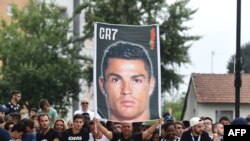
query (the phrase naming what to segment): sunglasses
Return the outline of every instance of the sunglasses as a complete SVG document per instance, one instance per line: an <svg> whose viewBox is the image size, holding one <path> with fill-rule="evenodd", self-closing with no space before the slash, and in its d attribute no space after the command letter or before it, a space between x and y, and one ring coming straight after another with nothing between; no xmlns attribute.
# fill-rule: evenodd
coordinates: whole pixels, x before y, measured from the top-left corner
<svg viewBox="0 0 250 141"><path fill-rule="evenodd" d="M83 102L80 104L84 105L88 105L90 103L86 102Z"/></svg>

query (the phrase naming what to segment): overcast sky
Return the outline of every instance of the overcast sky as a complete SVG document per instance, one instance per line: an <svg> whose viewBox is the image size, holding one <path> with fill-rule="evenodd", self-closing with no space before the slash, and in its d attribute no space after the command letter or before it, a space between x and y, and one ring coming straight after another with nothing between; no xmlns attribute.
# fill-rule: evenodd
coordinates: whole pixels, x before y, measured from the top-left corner
<svg viewBox="0 0 250 141"><path fill-rule="evenodd" d="M179 71L181 74L185 75L185 84L182 85L180 91L186 92L191 74L192 73L227 73L227 68L226 70L227 63L232 55L236 53L236 14L237 0L191 0L189 7L198 8L198 10L193 17L194 19L187 24L193 28L188 32L192 35L200 35L203 37L198 41L194 42L192 47L190 48L189 53L192 63L192 64L181 67ZM242 45L250 41L250 0L241 0L241 45Z"/></svg>

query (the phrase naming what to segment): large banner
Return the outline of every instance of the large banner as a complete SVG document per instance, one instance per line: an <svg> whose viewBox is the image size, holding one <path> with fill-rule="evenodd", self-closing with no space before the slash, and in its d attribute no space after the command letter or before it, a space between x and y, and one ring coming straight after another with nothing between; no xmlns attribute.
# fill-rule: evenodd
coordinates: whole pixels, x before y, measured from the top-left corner
<svg viewBox="0 0 250 141"><path fill-rule="evenodd" d="M157 25L134 26L130 25L120 25L100 23L95 23L94 40L94 97L96 105L95 108L95 113L100 115L104 119L115 121L141 122L153 119L157 119L160 117L161 109L161 99L160 60L159 26Z"/></svg>

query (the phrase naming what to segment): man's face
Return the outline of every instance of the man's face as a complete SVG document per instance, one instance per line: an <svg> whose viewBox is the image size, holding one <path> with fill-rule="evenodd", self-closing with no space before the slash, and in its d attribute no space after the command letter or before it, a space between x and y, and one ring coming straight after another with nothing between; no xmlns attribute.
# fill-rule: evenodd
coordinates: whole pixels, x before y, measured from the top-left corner
<svg viewBox="0 0 250 141"><path fill-rule="evenodd" d="M50 122L48 116L41 116L39 121L40 127L44 130L48 129L49 128L49 124Z"/></svg>
<svg viewBox="0 0 250 141"><path fill-rule="evenodd" d="M208 119L206 119L205 121L204 119L205 131L208 131L206 132L211 131L212 131L212 121Z"/></svg>
<svg viewBox="0 0 250 141"><path fill-rule="evenodd" d="M166 136L170 139L174 139L175 135L175 129L174 125L170 125L170 126L166 128Z"/></svg>
<svg viewBox="0 0 250 141"><path fill-rule="evenodd" d="M15 94L14 97L15 101L18 102L21 100L21 94L17 93L19 94Z"/></svg>
<svg viewBox="0 0 250 141"><path fill-rule="evenodd" d="M76 130L81 130L84 124L84 122L82 118L78 118L74 120L73 123L73 128L78 129Z"/></svg>
<svg viewBox="0 0 250 141"><path fill-rule="evenodd" d="M194 132L199 135L201 135L204 130L204 123L200 123L192 127L193 128L193 132Z"/></svg>
<svg viewBox="0 0 250 141"><path fill-rule="evenodd" d="M111 113L121 118L130 118L132 119L139 115L148 110L149 100L150 95L154 88L154 78L149 76L145 68L144 62L140 60L113 59L109 59L109 64L106 70L105 76L105 80L100 78L100 85L102 89L107 95L107 100L109 107Z"/></svg>
<svg viewBox="0 0 250 141"><path fill-rule="evenodd" d="M86 100L82 100L81 102L81 106L83 111L87 111L88 109L89 102Z"/></svg>
<svg viewBox="0 0 250 141"><path fill-rule="evenodd" d="M217 134L221 136L225 135L224 134L224 126L222 124L218 124L217 127Z"/></svg>
<svg viewBox="0 0 250 141"><path fill-rule="evenodd" d="M182 134L184 130L182 125L180 124L175 124L176 128L176 135L180 137Z"/></svg>
<svg viewBox="0 0 250 141"><path fill-rule="evenodd" d="M121 130L123 135L126 136L130 136L132 134L133 128L131 123L122 123Z"/></svg>

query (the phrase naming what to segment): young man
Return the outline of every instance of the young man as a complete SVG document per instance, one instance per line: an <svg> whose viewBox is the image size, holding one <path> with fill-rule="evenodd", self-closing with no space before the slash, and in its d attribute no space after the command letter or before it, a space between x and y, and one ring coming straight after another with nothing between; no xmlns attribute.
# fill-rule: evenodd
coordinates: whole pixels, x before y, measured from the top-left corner
<svg viewBox="0 0 250 141"><path fill-rule="evenodd" d="M176 135L177 137L178 135L179 139L184 131L184 123L183 125L182 121L175 121L177 122L173 122L175 123L176 131Z"/></svg>
<svg viewBox="0 0 250 141"><path fill-rule="evenodd" d="M145 49L138 45L130 43L124 42L119 42L108 47L105 51L102 64L102 75L99 79L99 84L102 91L106 96L106 101L108 106L109 114L109 120L116 121L121 121L132 122L150 120L149 100L152 93L154 89L155 83L151 61Z"/></svg>
<svg viewBox="0 0 250 141"><path fill-rule="evenodd" d="M32 119L24 118L21 120L21 123L25 126L26 132L22 137L22 141L36 141L36 135L34 131L34 121Z"/></svg>
<svg viewBox="0 0 250 141"><path fill-rule="evenodd" d="M223 139L224 133L224 125L222 123L218 122L216 122L213 126L213 141L221 141L225 140Z"/></svg>
<svg viewBox="0 0 250 141"><path fill-rule="evenodd" d="M89 139L89 133L87 129L85 128L83 128L84 122L84 118L82 114L76 114L75 116L74 114L73 121L73 127L68 129L62 133L62 139L60 140L65 141L70 141L74 140L75 141L88 141Z"/></svg>
<svg viewBox="0 0 250 141"><path fill-rule="evenodd" d="M160 140L163 141L180 141L180 139L177 135L176 137L176 133L175 130L176 132L176 127L174 122L169 122L165 123L165 130L166 136Z"/></svg>
<svg viewBox="0 0 250 141"><path fill-rule="evenodd" d="M204 130L209 134L210 138L213 138L213 134L212 129L213 120L209 117L204 117L204 123L205 129Z"/></svg>
<svg viewBox="0 0 250 141"><path fill-rule="evenodd" d="M39 103L39 106L40 108L37 113L38 113L38 115L42 114L43 113L48 115L49 117L50 123L50 127L53 127L54 125L55 120L58 118L58 115L56 110L50 106L50 105L47 99L41 99Z"/></svg>
<svg viewBox="0 0 250 141"><path fill-rule="evenodd" d="M190 124L191 128L188 130L183 132L182 137L181 135L181 140L179 141L211 141L211 139L208 134L208 133L204 131L204 125L203 120L202 120L198 117L194 117L190 119Z"/></svg>
<svg viewBox="0 0 250 141"><path fill-rule="evenodd" d="M8 109L9 109L8 112L5 113L5 115L7 115L11 113L19 113L21 109L21 106L19 105L20 99L21 101L22 92L18 90L14 90L11 92L11 96L12 96L10 101L9 102L5 104Z"/></svg>
<svg viewBox="0 0 250 141"><path fill-rule="evenodd" d="M49 117L47 114L40 114L38 117L38 119L40 126L41 131L39 133L38 132L36 137L37 141L42 141L46 140L51 141L60 141L60 138L58 132L57 132L49 126L50 122Z"/></svg>
<svg viewBox="0 0 250 141"><path fill-rule="evenodd" d="M112 141L142 141L147 139L155 130L158 126L162 124L163 119L156 120L154 124L149 128L142 132L141 133L133 134L133 128L132 123L124 122L120 124L122 124L121 128L122 132L121 133L117 133L110 131L101 124L99 120L95 119L94 120L95 123L99 129L106 137Z"/></svg>

